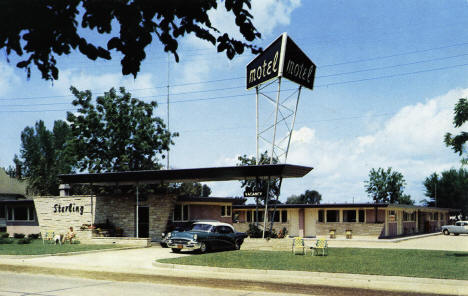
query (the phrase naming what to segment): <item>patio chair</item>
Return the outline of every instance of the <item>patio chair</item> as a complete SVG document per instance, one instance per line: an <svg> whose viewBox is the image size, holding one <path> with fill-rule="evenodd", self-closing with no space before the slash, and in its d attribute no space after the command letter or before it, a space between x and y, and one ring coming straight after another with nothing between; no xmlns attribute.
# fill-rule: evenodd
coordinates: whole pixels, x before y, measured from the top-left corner
<svg viewBox="0 0 468 296"><path fill-rule="evenodd" d="M50 243L53 242L55 233L53 232L55 231L46 231L46 233L45 231L43 235L41 232L42 241L43 239L43 243L44 245L46 240L47 241Z"/></svg>
<svg viewBox="0 0 468 296"><path fill-rule="evenodd" d="M296 254L296 249L302 250L302 254L305 255L306 250L305 248L304 239L301 237L295 237L292 244L292 253L295 254Z"/></svg>
<svg viewBox="0 0 468 296"><path fill-rule="evenodd" d="M316 253L318 256L319 250L322 250L322 256L328 255L328 244L327 240L323 239L319 239L316 241L316 245L311 247L311 252L313 257Z"/></svg>

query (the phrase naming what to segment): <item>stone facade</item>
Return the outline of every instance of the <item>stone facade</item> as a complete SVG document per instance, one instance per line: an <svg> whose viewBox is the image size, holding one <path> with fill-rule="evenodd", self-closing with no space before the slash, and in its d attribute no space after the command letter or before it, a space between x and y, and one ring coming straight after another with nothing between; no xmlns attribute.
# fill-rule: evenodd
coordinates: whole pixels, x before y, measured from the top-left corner
<svg viewBox="0 0 468 296"><path fill-rule="evenodd" d="M43 234L48 231L52 231L57 234L66 234L71 225L77 234L77 239L83 242L92 242L92 236L91 231L87 230L79 230L83 224L100 224L108 222L112 223L115 227L122 228L124 237L136 237L136 199L134 195L126 196L79 196L57 197L35 197L34 202L39 223L40 230ZM160 240L162 232L166 230L167 223L172 214L176 198L174 195L141 195L139 202L139 207L148 207L149 213L149 218L147 222L149 231L149 237L153 240ZM96 239L93 243L97 243Z"/></svg>
<svg viewBox="0 0 468 296"><path fill-rule="evenodd" d="M79 241L90 241L91 237L91 232L87 231L81 231L80 228L83 224L93 224L93 204L96 200L96 196L84 196L62 197L44 197L42 196L33 198L36 210L37 217L39 224L40 231L43 235L47 232L52 231L56 234L66 234L70 226L73 227Z"/></svg>
<svg viewBox="0 0 468 296"><path fill-rule="evenodd" d="M368 223L341 222L333 222L323 223L317 222L316 225L317 236L325 236L329 235L329 231L333 229L335 232L336 236L340 236L344 237L346 233L346 230L352 230L352 235L361 236L366 236L379 237L383 235L383 231L384 225L383 223L372 224Z"/></svg>

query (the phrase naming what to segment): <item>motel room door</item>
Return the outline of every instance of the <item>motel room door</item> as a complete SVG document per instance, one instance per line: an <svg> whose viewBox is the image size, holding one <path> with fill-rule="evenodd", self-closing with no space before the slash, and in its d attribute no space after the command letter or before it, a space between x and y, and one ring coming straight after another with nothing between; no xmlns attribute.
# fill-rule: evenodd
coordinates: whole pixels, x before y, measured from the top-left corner
<svg viewBox="0 0 468 296"><path fill-rule="evenodd" d="M318 213L316 209L306 208L304 212L305 219L304 223L305 231L304 236L307 237L315 237L316 235L316 221L318 218Z"/></svg>
<svg viewBox="0 0 468 296"><path fill-rule="evenodd" d="M147 206L138 206L138 237L141 238L148 238L149 236L149 207Z"/></svg>

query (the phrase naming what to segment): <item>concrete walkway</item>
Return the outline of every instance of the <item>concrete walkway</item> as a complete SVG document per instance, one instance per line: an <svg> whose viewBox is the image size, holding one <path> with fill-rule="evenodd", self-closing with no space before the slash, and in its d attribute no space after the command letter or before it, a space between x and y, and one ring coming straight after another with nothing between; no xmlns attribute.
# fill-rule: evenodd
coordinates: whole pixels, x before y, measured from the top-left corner
<svg viewBox="0 0 468 296"><path fill-rule="evenodd" d="M149 248L121 250L62 256L51 256L27 258L15 258L0 256L0 270L18 272L41 273L85 277L85 278L166 283L201 286L220 287L236 289L250 289L266 291L281 291L295 293L311 293L327 287L334 287L338 289L370 289L368 294L360 292L361 295L372 295L374 290L402 293L415 293L421 295L468 295L468 281L456 280L447 280L385 276L308 272L250 270L187 266L182 266L156 263L155 259L187 256L187 254L174 254L168 249L164 249L156 246Z"/></svg>

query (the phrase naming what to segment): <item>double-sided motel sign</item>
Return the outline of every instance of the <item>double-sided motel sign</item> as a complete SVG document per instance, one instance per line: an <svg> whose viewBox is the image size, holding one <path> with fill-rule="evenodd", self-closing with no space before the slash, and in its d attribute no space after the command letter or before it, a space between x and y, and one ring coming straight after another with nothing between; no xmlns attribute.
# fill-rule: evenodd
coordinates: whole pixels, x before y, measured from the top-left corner
<svg viewBox="0 0 468 296"><path fill-rule="evenodd" d="M251 61L247 66L246 84L248 89L252 88L272 79L279 77L284 77L309 89L313 89L316 66L286 33L284 33L263 51L264 52Z"/></svg>

